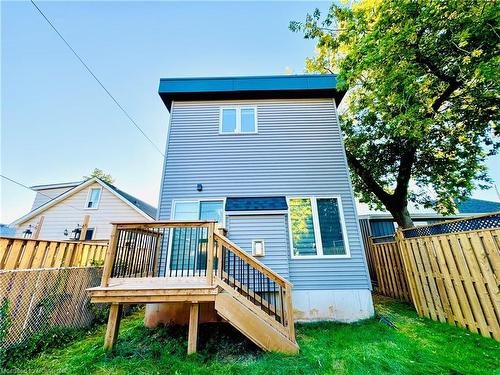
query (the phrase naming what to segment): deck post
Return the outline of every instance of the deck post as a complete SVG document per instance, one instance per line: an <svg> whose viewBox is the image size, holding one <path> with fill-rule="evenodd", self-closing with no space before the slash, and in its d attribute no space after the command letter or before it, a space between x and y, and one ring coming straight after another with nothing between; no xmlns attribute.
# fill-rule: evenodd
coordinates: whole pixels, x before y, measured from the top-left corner
<svg viewBox="0 0 500 375"><path fill-rule="evenodd" d="M107 327L104 344L104 349L108 350L112 348L116 340L118 335L123 305L119 303L111 303L110 310L109 314Z"/></svg>
<svg viewBox="0 0 500 375"><path fill-rule="evenodd" d="M188 345L187 354L191 354L196 353L197 347L198 326L199 320L199 303L192 303L190 306L189 327L188 338Z"/></svg>
<svg viewBox="0 0 500 375"><path fill-rule="evenodd" d="M214 238L215 224L216 223L212 222L208 224L208 235L207 258L207 268L206 266L207 283L212 286L213 280L213 271L214 255L215 257L214 250Z"/></svg>
<svg viewBox="0 0 500 375"><path fill-rule="evenodd" d="M289 337L290 340L295 341L295 336L294 317L292 299L292 289L290 284L287 284L286 287L285 291L286 303L286 317L288 325Z"/></svg>
<svg viewBox="0 0 500 375"><path fill-rule="evenodd" d="M113 228L111 234L107 251L105 257L102 276L101 283L101 287L107 287L109 284L109 278L111 277L112 269L117 248L117 226L113 224Z"/></svg>

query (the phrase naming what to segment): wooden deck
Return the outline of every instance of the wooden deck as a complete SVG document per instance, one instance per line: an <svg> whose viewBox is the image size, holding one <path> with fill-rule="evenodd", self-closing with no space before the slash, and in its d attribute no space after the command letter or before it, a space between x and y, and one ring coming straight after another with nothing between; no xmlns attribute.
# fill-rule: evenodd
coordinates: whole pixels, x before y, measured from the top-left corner
<svg viewBox="0 0 500 375"><path fill-rule="evenodd" d="M110 349L117 338L123 304L146 303L184 303L189 305L188 353L196 352L196 348L200 303L213 303L216 313L265 350L295 353L299 350L295 338L292 299L292 284L237 246L224 236L215 233L215 222L176 222L136 223L115 223L105 260L101 286L89 289L92 303L111 303L104 348ZM159 261L160 249L167 249L171 252L170 267Z"/></svg>
<svg viewBox="0 0 500 375"><path fill-rule="evenodd" d="M215 285L208 284L206 277L172 278L174 277L154 277L152 278L109 278L109 286L101 286L89 289L91 296L91 302L96 303L148 303L171 302L203 302L214 301L217 294L217 289Z"/></svg>

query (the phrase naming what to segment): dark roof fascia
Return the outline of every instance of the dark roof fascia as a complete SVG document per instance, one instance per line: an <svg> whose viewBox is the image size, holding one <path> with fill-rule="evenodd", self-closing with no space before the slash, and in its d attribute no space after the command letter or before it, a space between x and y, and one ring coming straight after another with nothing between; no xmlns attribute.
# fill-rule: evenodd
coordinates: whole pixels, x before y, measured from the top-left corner
<svg viewBox="0 0 500 375"><path fill-rule="evenodd" d="M346 91L337 90L337 76L333 74L323 75L301 75L227 77L166 78L160 79L159 94L167 108L170 112L172 101L193 100L222 100L255 99L292 99L315 98L334 98L338 106Z"/></svg>

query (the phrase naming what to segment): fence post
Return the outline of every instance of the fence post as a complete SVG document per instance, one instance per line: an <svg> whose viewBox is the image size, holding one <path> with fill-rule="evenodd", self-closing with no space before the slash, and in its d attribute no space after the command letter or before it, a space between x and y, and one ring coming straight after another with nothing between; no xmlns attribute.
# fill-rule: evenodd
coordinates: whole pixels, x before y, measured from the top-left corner
<svg viewBox="0 0 500 375"><path fill-rule="evenodd" d="M207 250L207 265L206 269L207 283L212 286L213 280L213 262L215 254L214 251L214 241L215 241L214 237L215 223L213 222L208 224L208 236L207 241L208 239Z"/></svg>
<svg viewBox="0 0 500 375"><path fill-rule="evenodd" d="M35 228L35 232L32 238L34 239L38 239L40 234L41 230L44 220L44 215L40 216L39 220Z"/></svg>
<svg viewBox="0 0 500 375"><path fill-rule="evenodd" d="M112 233L111 234L108 248L106 254L104 264L102 277L101 282L101 287L107 287L109 284L109 279L111 276L112 269L117 248L117 226L113 225Z"/></svg>
<svg viewBox="0 0 500 375"><path fill-rule="evenodd" d="M90 216L88 215L84 215L82 227L79 239L81 241L85 241L85 239L88 228Z"/></svg>
<svg viewBox="0 0 500 375"><path fill-rule="evenodd" d="M408 289L410 290L411 300L415 308L420 315L421 310L416 294L416 290L415 281L413 277L413 272L408 258L409 256L408 250L406 247L405 239L401 228L398 228L395 235L398 250L399 250L403 264L404 271L407 279Z"/></svg>
<svg viewBox="0 0 500 375"><path fill-rule="evenodd" d="M292 295L292 289L291 285L287 283L286 286L285 292L286 302L286 317L288 325L289 335L289 339L293 341L295 341L295 337L294 316L293 310Z"/></svg>

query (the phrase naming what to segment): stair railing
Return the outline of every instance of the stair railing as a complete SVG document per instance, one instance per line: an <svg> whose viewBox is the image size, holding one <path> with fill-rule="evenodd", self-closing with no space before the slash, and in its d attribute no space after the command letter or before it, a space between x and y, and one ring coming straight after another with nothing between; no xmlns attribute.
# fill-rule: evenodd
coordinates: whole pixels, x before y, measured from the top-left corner
<svg viewBox="0 0 500 375"><path fill-rule="evenodd" d="M214 252L215 256L214 267L215 280L221 288L230 293L260 315L269 323L291 340L295 341L292 298L292 284L249 254L244 251L224 236L214 233Z"/></svg>

